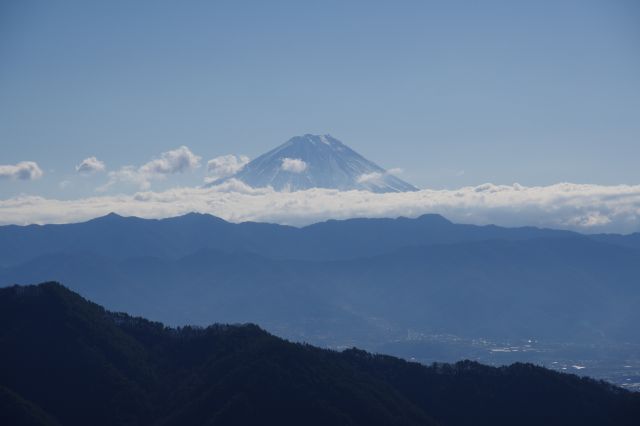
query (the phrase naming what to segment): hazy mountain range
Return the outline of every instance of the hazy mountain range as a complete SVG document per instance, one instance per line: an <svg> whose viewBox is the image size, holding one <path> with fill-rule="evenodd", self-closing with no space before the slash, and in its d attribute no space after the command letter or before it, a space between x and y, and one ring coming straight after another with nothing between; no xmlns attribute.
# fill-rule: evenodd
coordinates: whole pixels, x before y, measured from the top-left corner
<svg viewBox="0 0 640 426"><path fill-rule="evenodd" d="M430 334L449 333L468 338L517 339L543 339L560 342L639 342L640 300L640 253L637 235L586 235L546 229L459 225L433 214L413 219L359 219L325 222L301 228L261 223L232 224L211 216L195 214L157 221L111 215L83 223L64 225L0 226L0 283L7 285L56 280L112 309L121 310L174 324L253 321L285 337L333 346L356 344L369 348L406 335L408 329Z"/></svg>
<svg viewBox="0 0 640 426"><path fill-rule="evenodd" d="M215 249L231 253L241 251L249 252L276 259L325 260L353 259L388 253L405 247L474 242L491 240L522 241L543 238L588 240L631 249L640 249L640 233L626 235L612 234L585 235L574 232L530 227L508 228L491 225L483 226L455 224L439 215L424 215L417 218L331 220L299 228L290 226L255 222L231 223L211 215L195 213L167 219L145 219L134 217L124 217L113 213L86 222L57 225L0 225L0 266L14 266L44 254L80 251L121 259L140 256L176 259L193 253L201 249Z"/></svg>

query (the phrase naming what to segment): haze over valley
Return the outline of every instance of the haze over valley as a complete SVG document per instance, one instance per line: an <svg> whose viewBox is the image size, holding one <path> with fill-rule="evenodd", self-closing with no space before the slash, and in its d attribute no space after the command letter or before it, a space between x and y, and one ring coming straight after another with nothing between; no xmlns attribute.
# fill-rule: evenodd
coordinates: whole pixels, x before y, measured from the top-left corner
<svg viewBox="0 0 640 426"><path fill-rule="evenodd" d="M455 224L438 215L427 215L414 219L359 219L324 222L301 228L262 223L232 224L210 215L194 214L162 220L148 220L112 214L83 223L26 227L0 226L3 265L0 276L3 283L33 284L53 279L112 310L127 312L174 325L253 322L280 336L329 348L359 347L428 362L473 359L492 364L526 361L607 379L628 388L638 387L639 310L640 289L636 288L640 265L640 247L637 235L587 235L550 229L485 227Z"/></svg>

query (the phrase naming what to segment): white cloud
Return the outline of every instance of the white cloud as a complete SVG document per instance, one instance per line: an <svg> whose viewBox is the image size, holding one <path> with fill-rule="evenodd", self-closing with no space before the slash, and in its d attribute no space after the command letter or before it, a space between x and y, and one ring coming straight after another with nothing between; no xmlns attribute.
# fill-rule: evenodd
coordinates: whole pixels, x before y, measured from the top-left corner
<svg viewBox="0 0 640 426"><path fill-rule="evenodd" d="M79 164L76 167L76 172L84 174L92 174L100 172L104 172L106 169L105 163L99 160L94 156L85 159Z"/></svg>
<svg viewBox="0 0 640 426"><path fill-rule="evenodd" d="M151 185L150 179L161 177L162 175L157 176L143 173L137 168L133 166L124 166L118 170L109 172L108 175L109 179L107 183L97 188L97 191L102 192L107 190L117 183L123 183L132 184L144 190L149 189Z"/></svg>
<svg viewBox="0 0 640 426"><path fill-rule="evenodd" d="M293 173L300 173L304 172L307 168L307 163L301 159L293 158L283 158L281 168L283 171L287 171Z"/></svg>
<svg viewBox="0 0 640 426"><path fill-rule="evenodd" d="M176 149L162 153L160 157L149 162L140 167L140 172L149 175L161 175L181 173L198 168L200 164L201 157L194 155L187 146L182 146Z"/></svg>
<svg viewBox="0 0 640 426"><path fill-rule="evenodd" d="M566 221L566 224L576 227L587 228L605 226L612 222L611 218L597 211L587 212L583 215L579 215L571 218Z"/></svg>
<svg viewBox="0 0 640 426"><path fill-rule="evenodd" d="M357 183L366 184L379 184L383 183L385 176L389 175L396 176L403 173L403 169L399 168L392 168L382 172L377 172L365 173L361 175L356 179Z"/></svg>
<svg viewBox="0 0 640 426"><path fill-rule="evenodd" d="M383 173L377 172L370 172L372 173L367 173L360 175L357 179L357 183L379 183L383 177Z"/></svg>
<svg viewBox="0 0 640 426"><path fill-rule="evenodd" d="M108 182L96 189L101 192L105 191L117 183L126 183L133 184L144 190L149 189L151 185L152 180L162 179L171 174L183 173L200 167L200 163L201 157L194 154L186 146L182 146L176 149L162 153L160 157L152 160L138 168L131 166L125 166L116 171L109 172L108 176L109 178Z"/></svg>
<svg viewBox="0 0 640 426"><path fill-rule="evenodd" d="M394 167L394 168L386 170L383 172L378 172L364 173L359 176L356 180L356 182L364 184L379 184L383 183L385 176L398 176L405 171L398 167Z"/></svg>
<svg viewBox="0 0 640 426"><path fill-rule="evenodd" d="M36 162L28 161L24 161L13 165L0 165L0 179L25 180L32 180L39 179L44 174Z"/></svg>
<svg viewBox="0 0 640 426"><path fill-rule="evenodd" d="M206 180L208 182L212 182L216 180L231 176L242 170L246 164L250 161L248 157L243 155L238 156L234 155L224 155L212 159L207 162L207 170L210 175Z"/></svg>
<svg viewBox="0 0 640 426"><path fill-rule="evenodd" d="M511 226L529 225L594 232L640 232L640 185L625 185L609 186L562 183L549 186L533 187L488 184L451 190L423 190L412 192L378 194L365 191L343 191L321 189L293 192L276 192L269 188L253 188L232 179L224 184L208 188L178 188L160 192L146 191L131 195L105 196L73 200L59 200L28 196L22 196L0 201L0 224L61 223L85 220L114 211L124 215L132 215L151 218L169 217L193 211L213 214L233 222L250 221L262 221L296 225L302 225L332 218L418 216L425 213L440 213L454 222Z"/></svg>

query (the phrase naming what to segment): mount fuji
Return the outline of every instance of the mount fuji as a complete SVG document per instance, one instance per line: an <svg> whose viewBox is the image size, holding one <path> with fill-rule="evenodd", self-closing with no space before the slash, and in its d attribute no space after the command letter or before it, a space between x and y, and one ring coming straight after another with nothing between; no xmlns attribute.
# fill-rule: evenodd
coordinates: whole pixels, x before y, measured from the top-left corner
<svg viewBox="0 0 640 426"><path fill-rule="evenodd" d="M343 190L364 190L378 193L414 191L418 189L395 176L391 171L386 170L365 158L338 140L329 135L317 135L307 134L292 138L283 144L253 160L235 174L215 181L208 185L214 186L230 179L236 179L252 187L272 187L278 191L295 191L313 188L323 188Z"/></svg>

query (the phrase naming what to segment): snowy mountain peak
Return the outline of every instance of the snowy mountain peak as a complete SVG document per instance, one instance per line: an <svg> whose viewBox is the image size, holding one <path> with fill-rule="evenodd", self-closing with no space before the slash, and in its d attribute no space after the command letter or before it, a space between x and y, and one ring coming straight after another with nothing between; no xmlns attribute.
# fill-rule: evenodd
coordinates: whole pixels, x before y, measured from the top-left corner
<svg viewBox="0 0 640 426"><path fill-rule="evenodd" d="M292 138L280 147L295 145L299 145L310 144L310 145L323 144L330 146L337 146L344 145L340 141L334 138L330 134L320 135L307 134L300 136L296 136Z"/></svg>
<svg viewBox="0 0 640 426"><path fill-rule="evenodd" d="M292 138L283 144L251 161L241 170L234 175L211 184L215 185L232 178L239 180L253 187L263 187L270 186L279 191L294 191L315 188L325 188L343 190L366 190L379 193L413 191L417 189L359 154L331 135L318 135L306 134Z"/></svg>

